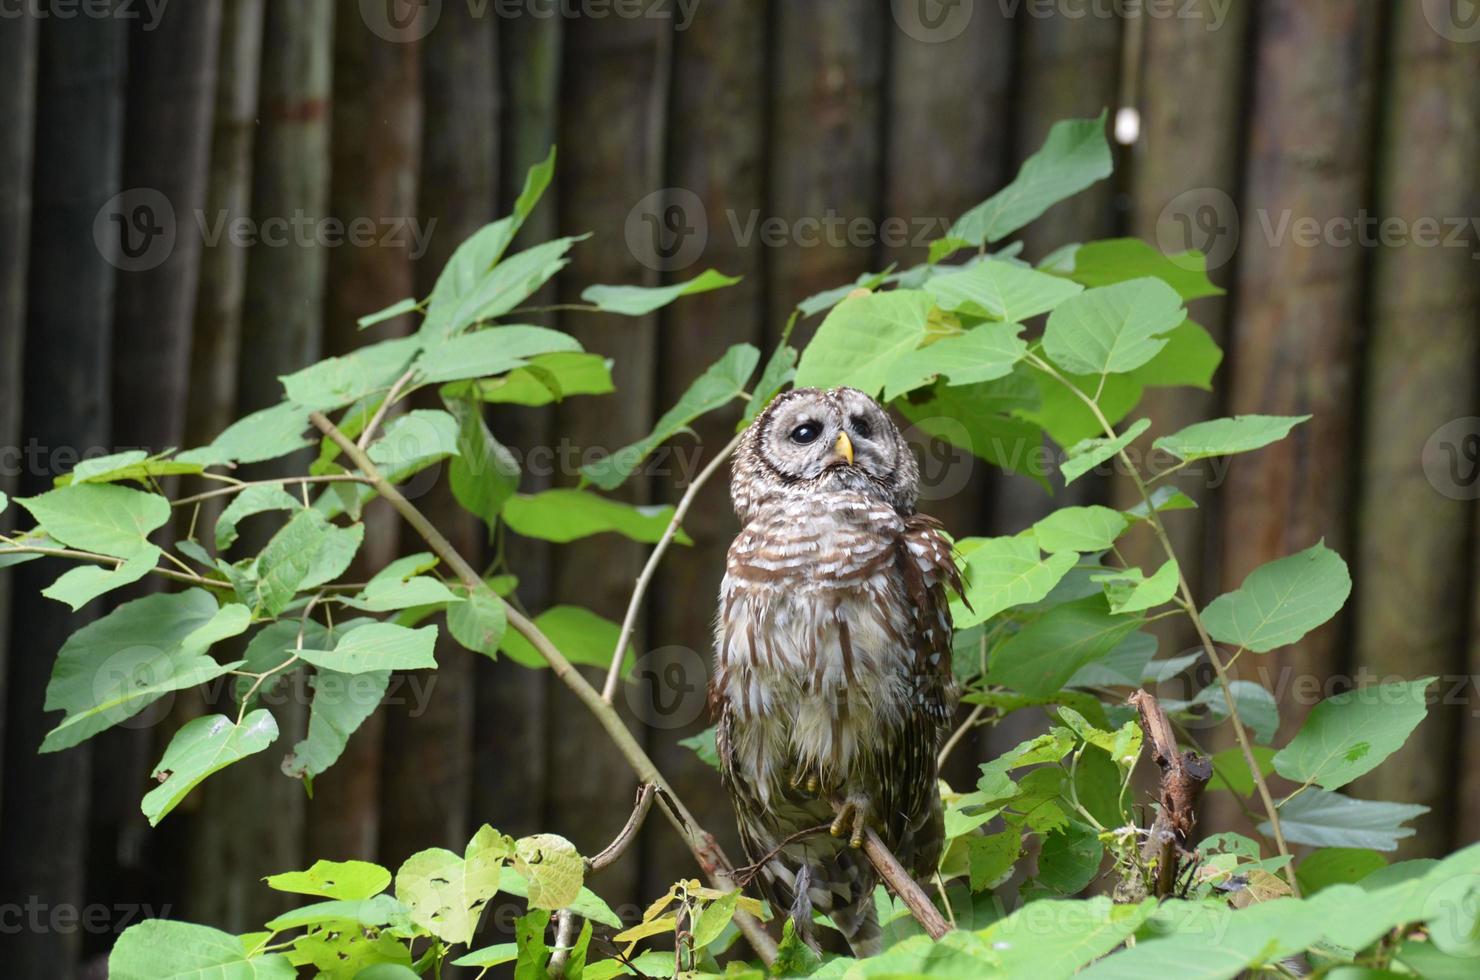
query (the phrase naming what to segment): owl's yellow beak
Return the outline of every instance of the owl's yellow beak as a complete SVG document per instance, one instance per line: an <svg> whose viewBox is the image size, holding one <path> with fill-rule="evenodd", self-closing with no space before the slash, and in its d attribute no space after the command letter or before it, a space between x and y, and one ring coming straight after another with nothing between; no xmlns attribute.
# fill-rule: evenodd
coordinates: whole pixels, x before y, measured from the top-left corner
<svg viewBox="0 0 1480 980"><path fill-rule="evenodd" d="M845 432L840 432L834 447L835 452L846 460L847 464L853 465L854 461L854 451L852 443Z"/></svg>

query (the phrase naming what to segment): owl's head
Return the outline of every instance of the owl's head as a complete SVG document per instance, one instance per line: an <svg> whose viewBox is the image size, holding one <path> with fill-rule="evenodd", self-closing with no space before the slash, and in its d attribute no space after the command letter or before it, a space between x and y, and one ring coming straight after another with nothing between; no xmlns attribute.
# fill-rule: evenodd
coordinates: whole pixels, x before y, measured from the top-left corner
<svg viewBox="0 0 1480 980"><path fill-rule="evenodd" d="M886 502L903 514L913 513L918 490L918 463L892 419L876 401L860 390L843 387L824 391L816 388L794 389L778 396L752 424L738 449L732 472L731 497L738 517L744 522L757 506L768 500L840 490L857 491Z"/></svg>

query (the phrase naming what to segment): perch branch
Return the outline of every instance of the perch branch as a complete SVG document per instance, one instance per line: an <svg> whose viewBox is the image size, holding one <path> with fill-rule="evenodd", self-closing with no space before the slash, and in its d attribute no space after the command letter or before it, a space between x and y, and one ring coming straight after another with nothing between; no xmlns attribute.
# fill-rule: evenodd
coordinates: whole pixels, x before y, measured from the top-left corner
<svg viewBox="0 0 1480 980"><path fill-rule="evenodd" d="M679 832L715 887L728 891L737 888L732 876L732 866L711 835L702 829L681 801L673 794L667 782L613 708L530 619L500 596L509 626L525 638L549 665L552 673L576 695L594 715L641 782L653 784L662 809ZM321 412L311 413L312 423L339 446L376 489L438 555L469 590L495 595L485 582L426 516L383 476L366 454ZM776 957L776 944L758 920L738 911L734 920L760 957L769 964Z"/></svg>
<svg viewBox="0 0 1480 980"><path fill-rule="evenodd" d="M1143 690L1137 690L1129 696L1128 703L1137 709L1148 750L1161 772L1159 810L1142 848L1142 865L1155 865L1156 871L1153 892L1158 898L1174 894L1181 860L1196 857L1191 846L1198 802L1212 774L1212 766L1206 758L1193 751L1180 752L1172 725L1156 697Z"/></svg>
<svg viewBox="0 0 1480 980"><path fill-rule="evenodd" d="M619 634L601 696L607 704L611 704L620 680L625 651L635 627L637 614L659 563L680 528L682 522L699 491L736 449L743 435L743 431L733 438L705 467L687 487L674 512L667 527L655 546L637 580Z"/></svg>
<svg viewBox="0 0 1480 980"><path fill-rule="evenodd" d="M864 839L863 851L885 883L907 906L932 939L939 940L951 931L951 925L943 916L926 893L908 873L874 830L870 827Z"/></svg>

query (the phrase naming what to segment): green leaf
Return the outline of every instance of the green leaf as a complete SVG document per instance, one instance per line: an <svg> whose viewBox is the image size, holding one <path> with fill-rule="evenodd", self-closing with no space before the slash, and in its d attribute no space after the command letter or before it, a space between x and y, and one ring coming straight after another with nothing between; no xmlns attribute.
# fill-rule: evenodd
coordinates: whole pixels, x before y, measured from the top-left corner
<svg viewBox="0 0 1480 980"><path fill-rule="evenodd" d="M698 757L701 762L717 770L720 768L715 728L712 726L692 736L679 740L679 744L691 749Z"/></svg>
<svg viewBox="0 0 1480 980"><path fill-rule="evenodd" d="M1259 741L1267 743L1274 737L1279 725L1278 707L1273 695L1256 681L1233 680L1229 686L1243 723L1252 730ZM1204 688L1190 701L1162 698L1162 706L1167 712L1181 720L1199 720L1206 724L1209 719L1215 723L1228 717L1226 699L1220 686L1216 683ZM1206 716L1199 716L1197 708L1206 709Z"/></svg>
<svg viewBox="0 0 1480 980"><path fill-rule="evenodd" d="M1177 591L1179 584L1179 570L1176 561L1168 559L1150 578L1145 578L1139 568L1121 570L1112 575L1097 576L1104 584L1112 613L1117 614L1145 611L1170 601Z"/></svg>
<svg viewBox="0 0 1480 980"><path fill-rule="evenodd" d="M692 932L695 949L702 949L718 939L732 920L740 897L740 891L735 891L722 896L703 908L696 918Z"/></svg>
<svg viewBox="0 0 1480 980"><path fill-rule="evenodd" d="M311 925L330 924L337 926L352 925L373 928L409 925L409 910L392 896L387 894L379 894L369 898L333 900L313 903L275 917L266 923L267 928L279 932ZM339 863L322 861L315 864L335 864ZM386 884L390 879L389 872L385 872ZM355 974L356 980L360 980L363 974Z"/></svg>
<svg viewBox="0 0 1480 980"><path fill-rule="evenodd" d="M526 358L525 365L499 377L477 380L470 393L486 402L541 406L575 395L599 395L615 391L611 376L611 361L599 354L563 351Z"/></svg>
<svg viewBox="0 0 1480 980"><path fill-rule="evenodd" d="M420 573L433 569L438 563L438 558L427 552L420 552L397 559L375 574L356 597L344 600L346 604L365 611L376 612L394 611L422 605L435 605L458 601L459 597L439 580Z"/></svg>
<svg viewBox="0 0 1480 980"><path fill-rule="evenodd" d="M253 463L279 458L310 446L304 432L309 428L309 410L289 402L282 403L250 414L229 426L209 446L181 453L175 458L179 462L211 466L229 463Z"/></svg>
<svg viewBox="0 0 1480 980"><path fill-rule="evenodd" d="M621 930L623 922L610 908L607 903L588 888L583 887L577 899L567 907L584 918ZM501 892L519 897L526 897L529 884L511 865L503 868L499 888Z"/></svg>
<svg viewBox="0 0 1480 980"><path fill-rule="evenodd" d="M1058 690L1083 666L1105 656L1142 623L1137 616L1111 616L1104 596L1092 596L1054 607L1010 637L994 652L989 667L989 679L1030 696L1046 696Z"/></svg>
<svg viewBox="0 0 1480 980"><path fill-rule="evenodd" d="M122 604L107 615L72 634L59 653L47 689L45 710L66 710L66 718L42 741L42 753L68 748L132 716L166 693L203 683L238 665L218 663L204 653L212 643L243 632L251 620L245 607L235 604L219 607L215 599L204 590L194 589L181 593L155 594Z"/></svg>
<svg viewBox="0 0 1480 980"><path fill-rule="evenodd" d="M184 463L166 458L168 453L149 457L143 450L133 450L85 460L77 465L72 472L56 479L56 486L64 486L73 483L107 483L131 480L149 486L153 477L201 473L203 468L200 464Z"/></svg>
<svg viewBox="0 0 1480 980"><path fill-rule="evenodd" d="M294 980L298 972L284 955L277 954L248 956L241 941L233 935L208 927L174 920L150 919L131 926L119 937L108 957L108 976L113 980L216 980Z"/></svg>
<svg viewBox="0 0 1480 980"><path fill-rule="evenodd" d="M1296 869L1297 879L1303 894L1308 897L1331 885L1357 882L1378 869L1386 867L1388 863L1386 858L1376 851L1359 848L1331 847L1315 851L1300 862Z"/></svg>
<svg viewBox="0 0 1480 980"><path fill-rule="evenodd" d="M802 353L795 382L798 387L832 388L838 386L853 386L872 396L878 395L897 359L915 350L925 338L927 322L934 304L929 294L916 290L895 290L849 297L837 305L823 321L814 337Z"/></svg>
<svg viewBox="0 0 1480 980"><path fill-rule="evenodd" d="M913 396L895 404L919 431L944 441L1006 471L1023 475L1048 488L1047 473L1042 455L1044 432L1036 423L1005 414L1020 409L1023 401L1012 386L1017 379L1010 377L996 382L956 387L937 385L926 398Z"/></svg>
<svg viewBox="0 0 1480 980"><path fill-rule="evenodd" d="M428 463L458 454L458 423L449 413L440 410L417 409L392 419L380 437L371 444L367 453L372 461L397 474L422 467Z"/></svg>
<svg viewBox="0 0 1480 980"><path fill-rule="evenodd" d="M387 394L394 381L404 372L419 348L419 339L413 336L395 338L364 346L346 355L327 358L291 374L280 377L289 401L306 409L328 412L344 407L369 396Z"/></svg>
<svg viewBox="0 0 1480 980"><path fill-rule="evenodd" d="M1398 682L1360 688L1325 699L1311 710L1294 739L1274 757L1275 770L1281 775L1298 783L1313 783L1332 791L1369 772L1399 748L1427 715L1426 691L1436 678L1428 677L1412 682Z"/></svg>
<svg viewBox="0 0 1480 980"><path fill-rule="evenodd" d="M436 625L412 629L389 623L372 623L351 629L342 636L332 650L303 649L298 651L299 657L317 667L348 674L387 670L409 670L436 667L434 649L438 633Z"/></svg>
<svg viewBox="0 0 1480 980"><path fill-rule="evenodd" d="M554 489L531 495L516 495L505 502L503 518L510 529L523 536L563 543L602 533L615 532L636 541L650 543L658 541L671 522L674 512L673 506L635 506L587 491L575 489ZM692 539L680 530L675 538L682 544L692 544Z"/></svg>
<svg viewBox="0 0 1480 980"><path fill-rule="evenodd" d="M282 763L282 771L290 777L311 779L327 771L342 754L350 737L380 705L389 683L390 671L369 671L354 675L319 669L311 680L313 690L307 736L296 743Z"/></svg>
<svg viewBox="0 0 1480 980"><path fill-rule="evenodd" d="M1081 292L1083 287L1073 282L1037 271L1028 266L989 258L965 267L962 271L939 275L927 281L924 287L942 309L1014 323L1022 323L1031 317L1051 310L1070 297Z"/></svg>
<svg viewBox="0 0 1480 980"><path fill-rule="evenodd" d="M1153 449L1163 450L1183 460L1189 461L1256 450L1285 438L1294 426L1310 419L1311 415L1295 416L1276 416L1249 415L1212 420L1194 424L1175 433L1158 438L1153 444Z"/></svg>
<svg viewBox="0 0 1480 980"><path fill-rule="evenodd" d="M515 980L545 980L548 976L546 965L550 956L550 952L545 940L545 936L551 915L548 909L534 909L515 921L515 928L518 953L514 974Z"/></svg>
<svg viewBox="0 0 1480 980"><path fill-rule="evenodd" d="M1351 580L1344 560L1321 542L1301 552L1266 564L1251 572L1236 591L1215 598L1201 614L1210 635L1218 641L1244 647L1255 652L1265 652L1293 643L1337 614L1351 591Z"/></svg>
<svg viewBox="0 0 1480 980"><path fill-rule="evenodd" d="M987 620L1008 608L1042 600L1077 561L1077 557L1069 553L1041 557L1038 545L1031 535L987 539L979 542L968 554L964 569L965 597L970 606L952 604L952 612L957 629L963 629ZM967 538L961 544L976 543Z"/></svg>
<svg viewBox="0 0 1480 980"><path fill-rule="evenodd" d="M570 605L557 605L536 616L533 622L571 662L605 668L609 665L620 631L619 625L584 608ZM506 633L500 647L501 651L515 661L530 667L544 667L548 665L523 636L513 631ZM625 653L624 672L636 658L630 644Z"/></svg>
<svg viewBox="0 0 1480 980"><path fill-rule="evenodd" d="M1214 771L1213 780L1207 785L1209 790L1229 790L1243 797L1251 796L1255 789L1253 778L1241 747L1235 746L1216 753L1210 758ZM1272 773L1275 750L1270 746L1252 745L1251 749L1259 766L1261 775L1266 777Z"/></svg>
<svg viewBox="0 0 1480 980"><path fill-rule="evenodd" d="M0 491L0 512L3 512L8 506L9 499L3 491Z"/></svg>
<svg viewBox="0 0 1480 980"><path fill-rule="evenodd" d="M402 864L395 877L396 897L409 908L412 921L449 943L469 943L487 902L498 892L502 866L512 854L512 843L485 825L468 845L462 857L440 847L424 850L413 855Z"/></svg>
<svg viewBox="0 0 1480 980"><path fill-rule="evenodd" d="M471 967L487 968L514 961L518 954L517 943L510 942L493 945L476 950L462 956L452 961L453 965Z"/></svg>
<svg viewBox="0 0 1480 980"><path fill-rule="evenodd" d="M751 398L747 404L742 420L742 425L746 425L754 419L795 376L795 369L799 355L796 349L788 344L782 344L775 349L766 364L754 388Z"/></svg>
<svg viewBox="0 0 1480 980"><path fill-rule="evenodd" d="M572 245L589 236L585 235L555 239L515 254L501 261L490 262L475 272L475 263L495 244L501 252L506 243L480 232L462 246L449 262L428 300L427 314L418 335L428 347L433 347L475 323L503 316L542 287L570 261L565 257ZM465 261L460 254L466 249L473 250Z"/></svg>
<svg viewBox="0 0 1480 980"><path fill-rule="evenodd" d="M140 580L153 570L161 554L160 548L147 544L141 551L114 566L105 567L90 565L76 567L62 574L53 584L42 590L42 595L67 604L75 612L92 600L108 592Z"/></svg>
<svg viewBox="0 0 1480 980"><path fill-rule="evenodd" d="M514 868L527 882L527 899L531 907L553 909L565 908L579 896L584 880L584 865L581 857L572 843L559 835L544 833L521 838L514 843Z"/></svg>
<svg viewBox="0 0 1480 980"><path fill-rule="evenodd" d="M242 669L256 674L280 674L285 667L297 642L302 627L304 645L318 647L331 643L331 633L313 619L305 620L284 620L268 623L251 638L243 655ZM238 677L234 695L239 704L256 683L251 677ZM269 676L258 689L258 694L271 689L273 681ZM341 631L367 620L353 620L336 626Z"/></svg>
<svg viewBox="0 0 1480 980"><path fill-rule="evenodd" d="M1134 423L1114 439L1102 438L1086 439L1069 448L1068 457L1060 466L1067 485L1122 451L1150 427L1150 419L1141 419Z"/></svg>
<svg viewBox="0 0 1480 980"><path fill-rule="evenodd" d="M457 453L449 467L449 480L454 496L462 507L482 520L492 530L505 503L517 489L520 477L520 468L516 459L494 436L485 422L480 402L469 399L455 399L444 402L458 421Z"/></svg>
<svg viewBox="0 0 1480 980"><path fill-rule="evenodd" d="M1072 823L1068 828L1045 835L1039 857L1036 882L1052 892L1064 896L1074 895L1087 886L1097 873L1104 856L1104 846L1093 831Z"/></svg>
<svg viewBox="0 0 1480 980"><path fill-rule="evenodd" d="M445 382L496 375L527 366L530 358L558 352L577 353L582 351L580 343L566 333L544 327L525 325L493 326L467 335L455 337L425 351L415 364L419 377L425 382Z"/></svg>
<svg viewBox="0 0 1480 980"><path fill-rule="evenodd" d="M1157 278L1144 278L1084 291L1063 301L1050 315L1043 339L1043 351L1056 365L1076 375L1098 375L1126 373L1151 361L1167 343L1163 336L1181 325L1187 314L1176 291Z"/></svg>
<svg viewBox="0 0 1480 980"><path fill-rule="evenodd" d="M168 500L161 496L111 484L75 484L29 498L18 498L17 502L31 513L48 535L69 547L126 559L148 549L147 535L169 521L171 510Z"/></svg>
<svg viewBox="0 0 1480 980"><path fill-rule="evenodd" d="M1128 521L1118 511L1102 506L1065 507L1056 510L1033 526L1033 534L1042 550L1051 554L1066 551L1085 553L1096 553L1109 549L1128 526Z"/></svg>
<svg viewBox="0 0 1480 980"><path fill-rule="evenodd" d="M407 297L374 313L359 317L356 322L359 329L363 330L419 309L419 303L414 297Z"/></svg>
<svg viewBox="0 0 1480 980"><path fill-rule="evenodd" d="M294 511L302 509L302 503L277 485L253 485L235 495L217 519L215 530L215 541L218 551L224 551L236 541L238 536L237 525L248 516L271 511Z"/></svg>
<svg viewBox="0 0 1480 980"><path fill-rule="evenodd" d="M736 284L742 280L739 276L731 277L710 269L686 282L659 287L592 285L582 292L581 300L599 307L602 311L630 316L643 316L669 304L680 297L705 292Z"/></svg>
<svg viewBox="0 0 1480 980"><path fill-rule="evenodd" d="M1413 836L1416 831L1401 824L1430 811L1426 806L1388 802L1357 800L1338 793L1309 789L1279 807L1282 832L1289 842L1321 847L1357 847L1383 851L1396 850L1398 840ZM1260 832L1268 836L1272 833L1266 820L1259 825Z"/></svg>
<svg viewBox="0 0 1480 980"><path fill-rule="evenodd" d="M279 891L347 901L368 899L381 893L390 885L392 876L388 870L377 864L360 860L334 861L321 859L316 861L308 870L289 872L271 875L264 879L269 887Z"/></svg>
<svg viewBox="0 0 1480 980"><path fill-rule="evenodd" d="M1162 512L1197 508L1197 503L1175 487L1169 485L1155 488L1151 493L1150 504L1158 513ZM1135 520L1148 520L1149 509L1145 500L1122 512L1127 516Z"/></svg>
<svg viewBox="0 0 1480 980"><path fill-rule="evenodd" d="M177 731L152 774L161 784L143 797L141 808L151 826L156 826L160 820L178 805L190 791L211 774L247 756L262 751L278 737L278 727L270 712L265 709L258 709L246 715L240 726L225 715L204 716L189 721Z"/></svg>
<svg viewBox="0 0 1480 980"><path fill-rule="evenodd" d="M506 630L506 615L503 603L498 597L481 590L468 594L464 601L452 603L447 606L447 623L449 632L460 645L471 651L491 657L495 657Z"/></svg>
<svg viewBox="0 0 1480 980"><path fill-rule="evenodd" d="M986 382L1007 376L1027 352L1027 344L1019 336L1023 328L1019 323L997 324L987 323L960 334L945 337L928 346L902 354L888 371L883 398L888 400L931 383L938 377L948 378L950 386Z"/></svg>
<svg viewBox="0 0 1480 980"><path fill-rule="evenodd" d="M602 459L581 468L582 475L604 490L612 490L624 482L656 447L686 429L693 420L706 413L723 407L742 394L759 361L759 350L750 344L738 344L729 348L724 355L691 384L674 407L665 412L648 435Z"/></svg>
<svg viewBox="0 0 1480 980"><path fill-rule="evenodd" d="M1169 387L1184 386L1210 390L1212 377L1223 358L1223 353L1203 326L1186 318L1180 325L1165 336L1165 345L1153 359L1125 375L1123 379L1145 386Z"/></svg>
<svg viewBox="0 0 1480 980"><path fill-rule="evenodd" d="M1148 243L1136 238L1119 238L1086 243L1075 250L1073 269L1067 274L1075 281L1089 287L1097 287L1144 277L1154 277L1160 279L1176 290L1184 301L1224 294L1224 290L1213 284L1206 275L1206 257L1194 251L1165 255Z"/></svg>
<svg viewBox="0 0 1480 980"><path fill-rule="evenodd" d="M1001 977L1069 978L1085 966L1113 951L1144 923L1155 906L1151 901L1138 904L1116 904L1106 895L1079 901L1043 900L1032 902L984 930L981 935L1001 957Z"/></svg>
<svg viewBox="0 0 1480 980"><path fill-rule="evenodd" d="M961 239L974 246L998 241L1039 217L1050 207L1110 175L1113 165L1105 133L1105 115L1103 111L1097 118L1061 121L1053 125L1042 148L1026 160L1011 183L961 216L946 234L948 238Z"/></svg>
<svg viewBox="0 0 1480 980"><path fill-rule="evenodd" d="M265 610L269 616L276 616L288 607L299 590L316 588L343 574L353 560L363 539L364 526L359 524L346 528L336 527L314 510L300 510L268 543L258 557L247 564L246 590L237 589L242 599L254 610Z"/></svg>
<svg viewBox="0 0 1480 980"><path fill-rule="evenodd" d="M998 833L968 838L970 888L974 891L981 891L995 886L1013 867L1021 852L1022 843L1020 831L1011 827Z"/></svg>

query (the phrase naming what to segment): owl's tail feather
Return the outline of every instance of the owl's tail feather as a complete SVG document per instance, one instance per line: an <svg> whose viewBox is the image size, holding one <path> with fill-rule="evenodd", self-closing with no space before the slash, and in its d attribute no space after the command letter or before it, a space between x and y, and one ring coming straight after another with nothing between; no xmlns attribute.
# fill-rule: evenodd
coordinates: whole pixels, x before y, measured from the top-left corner
<svg viewBox="0 0 1480 980"><path fill-rule="evenodd" d="M854 957L860 959L876 955L881 951L881 931L872 894L865 894L859 901L851 905L836 907L831 910L830 917L846 939Z"/></svg>

